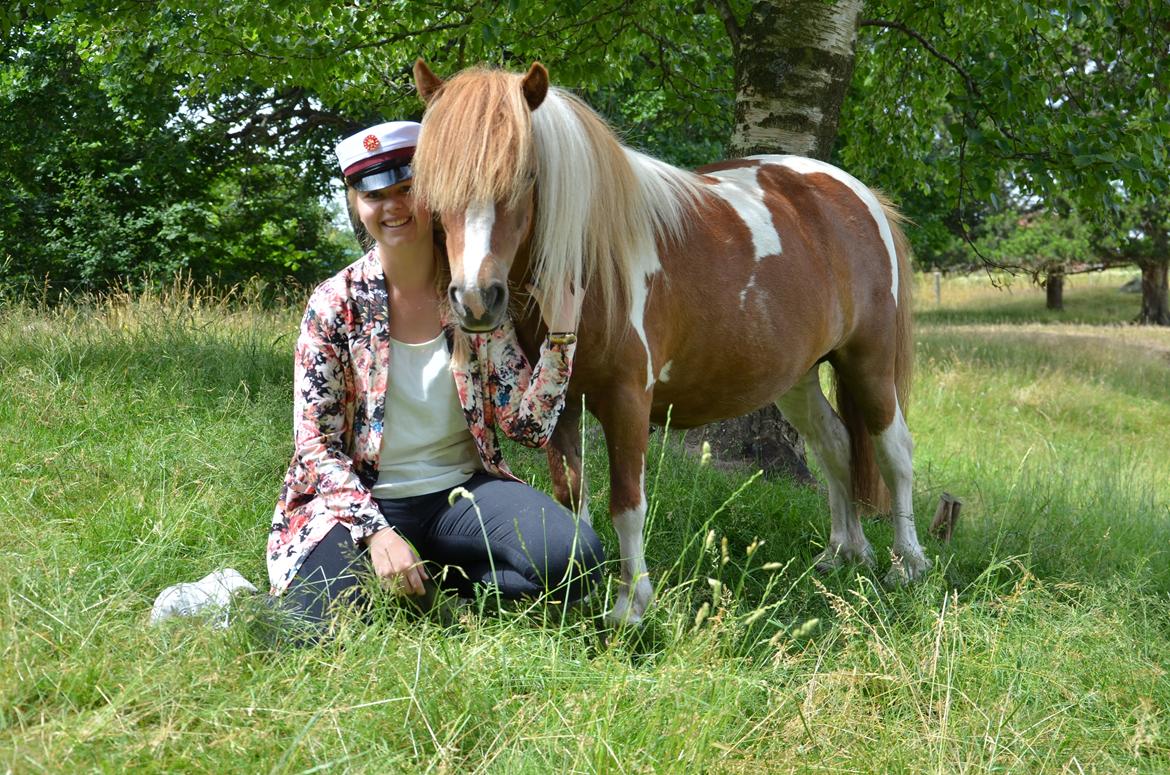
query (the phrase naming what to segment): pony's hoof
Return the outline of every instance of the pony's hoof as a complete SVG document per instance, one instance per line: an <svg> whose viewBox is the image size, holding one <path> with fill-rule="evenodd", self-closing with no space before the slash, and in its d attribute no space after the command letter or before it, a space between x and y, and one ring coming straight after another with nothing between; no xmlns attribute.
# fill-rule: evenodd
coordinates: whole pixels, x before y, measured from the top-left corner
<svg viewBox="0 0 1170 775"><path fill-rule="evenodd" d="M604 618L606 625L612 628L619 628L629 626L640 626L642 621L642 616L633 609L626 600L619 600L615 606L604 614Z"/></svg>
<svg viewBox="0 0 1170 775"><path fill-rule="evenodd" d="M635 586L632 594L623 588L619 593L617 600L613 608L604 614L604 618L607 625L614 628L629 626L641 626L644 614L649 606L653 596L653 590L648 581L644 580Z"/></svg>
<svg viewBox="0 0 1170 775"><path fill-rule="evenodd" d="M819 554L814 561L814 566L817 571L823 574L827 574L848 566L860 564L872 569L876 563L874 553L870 544L866 543L858 547L846 546L828 547Z"/></svg>
<svg viewBox="0 0 1170 775"><path fill-rule="evenodd" d="M918 581L925 577L932 567L932 562L919 552L914 554L908 554L900 556L894 554L892 566L883 579L883 584L889 588L904 586Z"/></svg>

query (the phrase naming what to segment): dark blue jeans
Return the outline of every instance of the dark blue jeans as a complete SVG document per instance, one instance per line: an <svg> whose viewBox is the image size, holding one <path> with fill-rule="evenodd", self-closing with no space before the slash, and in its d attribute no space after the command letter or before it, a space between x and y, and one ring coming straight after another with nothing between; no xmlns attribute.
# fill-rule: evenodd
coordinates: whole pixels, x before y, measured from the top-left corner
<svg viewBox="0 0 1170 775"><path fill-rule="evenodd" d="M463 597L472 597L478 585L493 585L505 599L532 598L548 592L556 599L571 602L581 598L600 578L604 552L596 532L547 495L520 482L500 479L480 473L463 485L476 499L458 498L452 506L448 501L449 491L377 502L389 525L413 545L428 569L428 574ZM325 622L331 604L344 596L349 599L361 596L361 579L371 571L366 548L353 542L347 528L338 524L308 555L283 597L281 607L313 622Z"/></svg>

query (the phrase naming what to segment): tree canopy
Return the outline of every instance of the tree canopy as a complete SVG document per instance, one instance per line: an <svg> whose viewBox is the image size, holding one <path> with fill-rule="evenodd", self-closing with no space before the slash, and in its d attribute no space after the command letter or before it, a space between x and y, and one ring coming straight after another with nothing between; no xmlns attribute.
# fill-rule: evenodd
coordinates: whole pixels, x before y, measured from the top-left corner
<svg viewBox="0 0 1170 775"><path fill-rule="evenodd" d="M280 153L236 143L210 120L200 101L182 97L183 78L133 67L128 59L99 64L81 57L67 25L47 20L8 29L0 72L0 104L6 119L0 127L0 256L6 287L48 284L51 294L64 290L98 290L113 284L138 282L145 274L168 278L178 272L233 283L258 275L310 279L345 255L345 246L329 239L329 212L321 205L328 181L315 152Z"/></svg>
<svg viewBox="0 0 1170 775"><path fill-rule="evenodd" d="M1170 9L1158 2L1100 2L1096 0L1040 3L987 1L944 5L899 0L868 6L875 19L865 21L854 94L847 103L851 122L867 126L867 135L853 146L857 164L884 156L883 180L896 181L898 189L920 188L925 194L942 183L972 203L994 199L1006 177L1018 191L1043 198L1055 191L1085 207L1115 209L1128 197L1142 191L1165 192L1164 170L1170 141ZM896 138L898 154L877 153L882 138Z"/></svg>
<svg viewBox="0 0 1170 775"><path fill-rule="evenodd" d="M386 117L419 117L422 107L414 94L409 65L420 55L443 75L477 63L521 69L534 59L546 63L556 84L576 90L616 125L630 143L676 163L693 165L719 158L730 136L737 52L751 20L784 4L741 0L701 0L667 5L626 0L572 0L556 3L493 0L264 4L236 0L100 0L20 4L0 14L6 53L0 98L26 125L0 130L9 154L2 163L11 180L31 133L51 119L70 127L77 146L118 146L100 133L120 126L141 164L91 161L92 174L71 190L78 196L112 197L118 181L161 179L162 201L203 204L150 216L147 229L178 245L230 210L265 212L280 200L306 202L327 192L332 175L331 144L348 131ZM942 4L917 0L882 0L866 4L853 77L841 119L834 160L897 199L915 222L915 247L928 263L972 259L962 236L976 234L988 218L1023 201L1029 210L1058 195L1092 220L1123 225L1134 211L1165 210L1170 150L1170 9L1156 0L992 0ZM64 90L60 102L78 101L76 116L54 115L47 85L36 108L23 72L51 80L53 58L70 64L79 92ZM308 234L303 206L299 215L273 213L235 222L241 252L246 230L275 236L294 220ZM28 218L41 191L25 176L21 203L7 206L4 229L34 229ZM311 263L310 248L267 246L288 265ZM135 240L128 215L119 219L127 233L103 236L105 246ZM34 53L51 39L56 53ZM200 175L184 172L197 159Z"/></svg>

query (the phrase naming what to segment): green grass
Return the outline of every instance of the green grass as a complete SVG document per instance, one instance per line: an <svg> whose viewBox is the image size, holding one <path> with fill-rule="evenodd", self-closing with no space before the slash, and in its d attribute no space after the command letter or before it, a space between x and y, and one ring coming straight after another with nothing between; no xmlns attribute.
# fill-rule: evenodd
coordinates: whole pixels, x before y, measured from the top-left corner
<svg viewBox="0 0 1170 775"><path fill-rule="evenodd" d="M849 570L818 578L807 567L827 536L827 505L816 490L704 468L679 450L677 434L655 433L647 478L651 504L648 557L659 599L644 629L605 634L589 612L539 607L484 617L468 610L452 628L412 616L385 599L372 625L344 619L333 642L309 650L269 650L243 616L225 631L190 621L147 627L149 604L160 588L230 564L263 587L263 546L277 488L291 450L291 350L299 309L264 310L241 299L218 302L188 290L45 310L14 303L0 310L0 431L6 441L0 484L5 549L0 569L0 771L532 772L1165 772L1170 763L1170 489L1162 462L1170 458L1170 339L1163 332L1116 326L1104 285L1069 283L1066 308L1091 311L1075 325L1050 319L1033 291L1012 310L987 311L999 293L948 279L940 311L919 287L918 368L910 420L916 439L916 504L923 533L942 490L965 500L955 541L925 543L939 567L922 585L887 592L868 574ZM586 462L599 518L607 495L606 463L595 427L586 428ZM547 487L542 455L510 447L515 468ZM890 527L874 519L866 528L880 556L888 554ZM612 557L617 553L612 530L598 525Z"/></svg>
<svg viewBox="0 0 1170 775"><path fill-rule="evenodd" d="M1111 325L1136 319L1140 310L1141 294L1120 292L1121 285L1140 275L1136 270L1112 269L1102 272L1068 276L1065 281L1064 309L1055 311L1045 309L1045 291L1033 282L1029 275L998 272L978 272L970 275L947 277L944 281L937 297L932 273L916 275L914 292L919 320L926 323L1058 323Z"/></svg>

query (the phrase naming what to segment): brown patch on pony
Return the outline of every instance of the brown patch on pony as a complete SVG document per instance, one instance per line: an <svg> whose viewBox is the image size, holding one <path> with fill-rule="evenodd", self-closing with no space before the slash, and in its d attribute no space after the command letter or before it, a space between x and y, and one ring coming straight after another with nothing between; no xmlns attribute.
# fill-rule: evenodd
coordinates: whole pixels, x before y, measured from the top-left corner
<svg viewBox="0 0 1170 775"><path fill-rule="evenodd" d="M755 159L748 159L736 159L724 160L704 165L695 169L695 173L701 175L708 176L712 173L726 170L757 167L763 166L762 161ZM708 177L706 180L711 183L718 183L717 179Z"/></svg>
<svg viewBox="0 0 1170 775"><path fill-rule="evenodd" d="M845 383L840 378L838 372L834 369L832 382L837 412L848 430L850 446L850 472L852 496L859 514L886 514L891 509L891 496L877 464L875 448L866 425L864 412Z"/></svg>
<svg viewBox="0 0 1170 775"><path fill-rule="evenodd" d="M472 201L498 202L513 208L530 186L535 167L533 153L531 113L525 98L519 75L477 68L464 71L442 83L441 99L433 99L424 114L420 138L413 161L414 179L413 191L432 212L456 212L465 210Z"/></svg>

